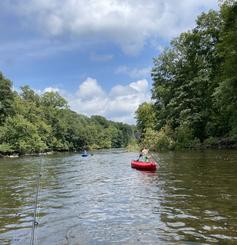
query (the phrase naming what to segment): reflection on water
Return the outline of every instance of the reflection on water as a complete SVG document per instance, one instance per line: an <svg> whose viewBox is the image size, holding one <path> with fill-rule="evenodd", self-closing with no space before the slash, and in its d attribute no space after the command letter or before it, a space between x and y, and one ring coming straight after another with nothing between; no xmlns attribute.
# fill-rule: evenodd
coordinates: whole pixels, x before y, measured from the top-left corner
<svg viewBox="0 0 237 245"><path fill-rule="evenodd" d="M120 150L94 152L95 154L87 158L83 158L78 154L60 154L44 157L28 157L17 159L0 159L0 244L29 244L31 236L31 229L36 180L39 163L42 163L42 172L38 214L39 225L36 230L36 244L109 244L113 243L122 244L182 244L186 242L194 242L203 244L218 243L224 243L233 244L237 243L237 151L204 151L169 153L160 153L157 157L160 163L160 169L155 173L143 172L130 168L130 160L137 157L137 153L130 153Z"/></svg>
<svg viewBox="0 0 237 245"><path fill-rule="evenodd" d="M191 241L212 243L222 241L237 241L237 191L236 186L237 182L236 178L237 174L237 162L236 151L209 151L207 152L175 153L168 157L164 157L163 162L166 167L167 175L162 175L164 194L164 198L161 204L162 208L162 221L166 223L169 230L173 229L176 235L183 240Z"/></svg>

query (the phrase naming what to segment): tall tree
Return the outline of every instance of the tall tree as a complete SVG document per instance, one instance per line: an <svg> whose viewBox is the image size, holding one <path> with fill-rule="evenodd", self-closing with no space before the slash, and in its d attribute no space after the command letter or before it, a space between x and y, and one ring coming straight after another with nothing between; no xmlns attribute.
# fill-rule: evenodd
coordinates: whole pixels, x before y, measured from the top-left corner
<svg viewBox="0 0 237 245"><path fill-rule="evenodd" d="M218 106L225 122L225 133L230 133L230 136L234 136L237 137L237 74L237 1L225 1L221 8L221 14L223 23L220 35L220 42L218 46L220 54L222 55L223 61L220 67L221 72L220 79L219 87L215 90L215 96Z"/></svg>
<svg viewBox="0 0 237 245"><path fill-rule="evenodd" d="M46 92L42 95L41 100L41 102L43 106L55 108L68 108L68 104L66 100L57 92Z"/></svg>
<svg viewBox="0 0 237 245"><path fill-rule="evenodd" d="M141 132L141 136L143 137L145 132L147 128L154 129L155 127L155 114L154 105L150 103L144 102L144 103L140 105L136 111L136 115L137 127L140 132Z"/></svg>
<svg viewBox="0 0 237 245"><path fill-rule="evenodd" d="M34 102L37 104L35 105L39 105L40 100L40 96L36 93L27 85L26 86L22 86L21 88L21 92L20 94L21 96L25 101L29 101Z"/></svg>
<svg viewBox="0 0 237 245"><path fill-rule="evenodd" d="M5 120L7 116L12 116L14 113L13 104L14 98L14 94L12 90L12 82L4 77L1 72L0 75L0 124L2 124Z"/></svg>
<svg viewBox="0 0 237 245"><path fill-rule="evenodd" d="M157 129L159 130L167 124L171 125L173 129L177 128L184 125L193 129L193 136L202 140L207 136L207 127L212 111L212 96L213 90L217 85L214 79L215 73L219 58L216 49L216 45L219 39L220 21L219 13L211 11L207 14L202 14L197 20L197 26L191 31L182 34L171 42L171 47L168 49L159 57L154 60L154 67L152 71L152 77L154 81L152 93L155 104L157 120Z"/></svg>

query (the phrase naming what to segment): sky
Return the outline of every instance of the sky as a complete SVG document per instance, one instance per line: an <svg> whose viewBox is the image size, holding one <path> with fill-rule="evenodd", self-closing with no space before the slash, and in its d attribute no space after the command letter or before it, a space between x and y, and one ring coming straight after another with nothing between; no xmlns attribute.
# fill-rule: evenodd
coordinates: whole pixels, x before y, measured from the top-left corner
<svg viewBox="0 0 237 245"><path fill-rule="evenodd" d="M196 16L211 9L218 9L218 0L65 0L0 0L1 13L0 18L0 71L8 78L13 81L14 89L19 90L22 85L28 85L37 92L41 93L49 91L56 91L67 100L72 110L85 115L102 115L108 119L131 124L135 124L135 112L139 105L146 101L150 101L151 95L152 81L150 74L153 64L153 58L158 56L169 44L172 39L184 31L190 30L195 24Z"/></svg>

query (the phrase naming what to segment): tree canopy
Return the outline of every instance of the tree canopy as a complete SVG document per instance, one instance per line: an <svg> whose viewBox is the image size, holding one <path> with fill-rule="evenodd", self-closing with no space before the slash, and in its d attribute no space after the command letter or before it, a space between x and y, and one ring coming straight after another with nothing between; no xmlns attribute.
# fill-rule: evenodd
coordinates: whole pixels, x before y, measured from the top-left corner
<svg viewBox="0 0 237 245"><path fill-rule="evenodd" d="M75 151L85 149L118 148L127 146L130 142L134 140L134 134L135 126L131 126L123 123L115 122L108 120L101 116L95 115L90 118L70 110L67 102L58 92L47 92L40 95L38 94L28 86L23 86L19 93L12 91L12 82L5 78L0 72L0 154L18 153L22 154L29 153L35 153L49 151Z"/></svg>
<svg viewBox="0 0 237 245"><path fill-rule="evenodd" d="M170 47L154 59L154 64L151 75L153 80L152 95L153 102L150 106L154 112L148 111L144 113L145 108L142 104L137 111L137 125L144 132L151 134L151 125L155 125L152 134L157 143L151 147L159 147L159 140L163 141L164 137L168 137L167 144L167 148L186 147L190 147L205 142L213 142L224 138L230 141L237 139L237 1L224 1L219 11L210 11L199 16L196 21L196 25L192 30L182 33L170 43ZM143 133L143 141L149 137ZM150 116L155 114L153 120Z"/></svg>

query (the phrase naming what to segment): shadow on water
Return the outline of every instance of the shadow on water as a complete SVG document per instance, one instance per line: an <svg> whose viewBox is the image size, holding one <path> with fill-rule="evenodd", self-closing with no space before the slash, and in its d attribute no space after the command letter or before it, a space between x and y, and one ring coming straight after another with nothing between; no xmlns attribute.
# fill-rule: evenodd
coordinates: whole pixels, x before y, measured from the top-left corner
<svg viewBox="0 0 237 245"><path fill-rule="evenodd" d="M219 243L226 243L231 244L237 242L237 177L237 151L205 151L160 153L157 157L161 168L156 172L148 172L138 171L130 167L130 160L137 158L137 153L129 153L123 150L113 150L98 151L87 158L83 158L78 154L58 154L41 158L26 157L18 159L0 160L0 185L1 189L0 198L0 244L28 244L30 240L34 197L35 193L35 178L37 174L39 161L42 161L42 170L41 185L39 197L39 225L36 230L36 240L38 244L109 244L113 243L122 244L183 244L183 242L195 242L204 244Z"/></svg>

